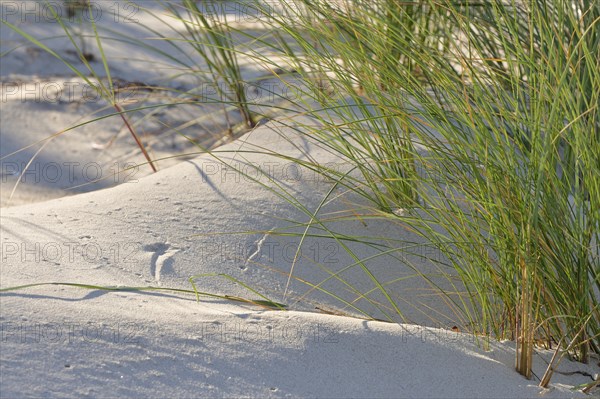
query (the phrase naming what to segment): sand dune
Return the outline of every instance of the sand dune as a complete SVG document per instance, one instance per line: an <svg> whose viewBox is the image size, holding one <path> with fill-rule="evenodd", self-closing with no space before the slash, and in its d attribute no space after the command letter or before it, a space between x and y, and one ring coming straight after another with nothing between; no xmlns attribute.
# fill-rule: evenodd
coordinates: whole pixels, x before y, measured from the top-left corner
<svg viewBox="0 0 600 399"><path fill-rule="evenodd" d="M403 259L376 255L401 239L427 251L421 240L395 223L365 220L342 221L337 218L367 204L339 189L322 204L334 183L283 157L305 159L347 171L346 161L320 147L292 121L273 120L224 145L221 134L225 125L221 110L205 105L200 109L182 107L148 119L139 126L156 159L189 151L189 156L159 161L159 172L153 175L127 134L113 119L97 121L65 134L40 149L47 137L75 124L110 111L102 101L82 101L82 92L56 101L37 101L24 95L28 85L65 88L65 82L83 82L67 74L59 61L27 44L1 57L3 89L1 127L0 288L55 282L112 287L147 287L191 290L190 276L204 275L195 279L197 289L205 293L255 300L265 299L238 283L245 284L271 300L287 305L286 311L224 298L202 296L199 303L193 294L179 291L116 291L60 285L44 285L0 293L0 397L306 397L553 398L586 397L572 387L589 382L599 367L563 361L548 390L537 388L538 379L526 380L514 371L514 342L487 341L459 331L464 321L415 274L414 267L426 274L440 271L417 255ZM106 50L118 79L159 85L167 80L161 68L136 69L140 58L152 58L141 49L135 54L112 44ZM312 227L308 232L323 234L324 228L370 238L368 243L343 243L327 237L307 237L298 252L302 234L316 209L326 224ZM164 139L160 124L180 125L194 118L189 133L206 146L217 148L212 154L203 153L185 140ZM376 279L387 284L403 314L399 316L357 264L347 250L364 261ZM48 21L24 21L19 26L33 34L60 35L60 27ZM534 374L540 378L553 352L541 350L535 355ZM19 43L19 37L2 25L2 51ZM55 38L47 44L68 57L69 41ZM135 26L107 21L108 26L139 36ZM265 71L242 63L245 75L258 76ZM140 12L137 16L158 30L157 21ZM390 316L394 322L367 320L366 313L379 320ZM5 3L6 17L15 17ZM12 193L17 180L26 180ZM369 300L359 297L370 290ZM175 79L168 84L187 84Z"/></svg>
<svg viewBox="0 0 600 399"><path fill-rule="evenodd" d="M2 396L126 396L385 397L538 397L540 389L513 371L514 343L490 343L489 351L478 345L472 336L440 328L378 322L309 312L267 310L224 300L204 298L197 304L193 295L163 292L112 292L46 285L2 294ZM2 287L56 281L113 286L152 286L189 288L188 276L204 273L227 273L257 288L274 300L280 300L286 279L265 266L284 268L291 266L282 253L274 249L270 263L265 240L254 252L235 251L260 241L261 234L225 235L216 244L197 234L222 231L267 230L287 226L283 218L299 217L296 209L258 184L247 181L233 171L221 172L226 165L206 155L121 186L35 204L2 209ZM221 149L225 152L264 147L291 154L295 151L275 124L267 124ZM250 298L254 295L225 279L207 278L198 281L199 290ZM578 397L569 387L590 379L577 374L568 377L557 374L550 390L540 397ZM307 206L316 205L327 186L308 179L287 182L298 194L306 196ZM278 162L258 155L227 152L228 163L239 162ZM297 265L297 273L316 282L322 277L316 265L303 261ZM309 310L314 302L292 300L304 291L296 284L288 301L293 309ZM550 353L537 355L535 371L539 376ZM584 366L564 361L560 369L572 371ZM340 304L321 295L320 302L333 308ZM415 311L414 320L426 324L430 321ZM311 144L296 136L295 141L310 150ZM331 162L320 149L311 154Z"/></svg>

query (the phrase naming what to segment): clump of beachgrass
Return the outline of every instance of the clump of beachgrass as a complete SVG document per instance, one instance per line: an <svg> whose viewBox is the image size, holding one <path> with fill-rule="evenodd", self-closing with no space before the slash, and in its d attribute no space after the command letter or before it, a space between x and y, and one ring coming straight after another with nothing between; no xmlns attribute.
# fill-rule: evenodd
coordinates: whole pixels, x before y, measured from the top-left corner
<svg viewBox="0 0 600 399"><path fill-rule="evenodd" d="M576 360L587 363L591 352L600 353L600 122L598 104L600 96L600 6L594 1L471 2L444 0L413 2L343 0L334 3L307 0L286 2L286 13L271 18L274 28L285 32L293 43L281 47L311 88L298 107L321 123L321 128L310 130L324 146L346 157L361 176L342 175L337 183L371 200L376 217L399 220L442 252L460 278L466 292L458 306L474 332L516 342L516 370L530 379L534 345L540 342L557 345ZM323 78L336 95L322 96ZM378 287L390 301L392 296L382 284ZM313 78L316 70L320 77L318 85Z"/></svg>

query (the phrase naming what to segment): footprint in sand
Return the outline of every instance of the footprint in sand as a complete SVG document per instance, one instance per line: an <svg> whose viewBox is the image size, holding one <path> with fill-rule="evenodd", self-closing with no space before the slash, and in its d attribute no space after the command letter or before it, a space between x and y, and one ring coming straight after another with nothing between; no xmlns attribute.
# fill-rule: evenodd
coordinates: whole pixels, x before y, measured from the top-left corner
<svg viewBox="0 0 600 399"><path fill-rule="evenodd" d="M270 231L264 234L262 238L258 240L254 243L254 251L250 254L242 266L241 264L239 268L243 271L247 270L250 265L260 259L262 247L266 240L270 236L271 232Z"/></svg>
<svg viewBox="0 0 600 399"><path fill-rule="evenodd" d="M152 253L150 265L150 272L156 282L160 284L161 272L164 270L171 269L174 262L173 255L180 251L180 248L173 246L168 242L159 242L144 246L144 250Z"/></svg>

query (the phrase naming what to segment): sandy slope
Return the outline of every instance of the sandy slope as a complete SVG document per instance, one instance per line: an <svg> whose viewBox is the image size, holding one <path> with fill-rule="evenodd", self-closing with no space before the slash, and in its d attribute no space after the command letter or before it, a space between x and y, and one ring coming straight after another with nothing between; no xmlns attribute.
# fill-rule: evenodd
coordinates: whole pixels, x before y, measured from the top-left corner
<svg viewBox="0 0 600 399"><path fill-rule="evenodd" d="M0 295L2 310L2 396L166 396L424 397L537 397L539 388L512 371L513 343L492 343L489 352L478 347L471 336L440 329L384 323L315 313L270 311L220 300L204 300L198 305L191 295L163 293L122 293L62 287L39 287ZM257 240L252 234L221 237L232 249L217 252L201 237L185 237L204 232L265 230L289 224L285 221L299 216L293 207L258 184L236 182L236 173L218 174L213 171L224 166L207 155L182 163L131 184L32 205L2 209L2 287L38 282L65 281L106 285L157 285L186 288L188 275L222 271L262 289L270 297L279 300L285 280L264 266L289 268L283 256L274 251L272 265L262 250L262 262L241 263L247 254L234 249ZM298 151L280 135L291 138L320 160L331 161L331 157L288 130L268 124L221 149L225 151L265 147L292 154ZM287 184L304 199L308 207L316 205L327 185L308 180ZM251 297L244 289L219 278L200 279L199 290ZM588 377L557 375L552 390L542 397L577 397L564 384L585 383ZM313 264L299 263L297 272L317 283L321 275ZM250 153L245 161L264 164L278 160ZM584 366L564 362L560 370L573 370ZM544 362L537 356L535 372L541 376ZM347 281L361 284L365 277L348 275ZM369 228L376 233L389 233L386 226ZM299 309L308 305L287 299ZM230 158L241 157L239 153L223 153ZM337 302L320 297L334 307ZM296 293L302 292L302 286L294 286Z"/></svg>
<svg viewBox="0 0 600 399"><path fill-rule="evenodd" d="M152 172L145 159L118 115L102 119L116 110L92 88L99 83L91 76L96 75L107 85L105 68L89 22L80 25L76 19L65 19L77 46L82 47L81 38L85 44L85 52L93 55L88 68L79 60L72 43L50 10L53 6L61 15L66 13L60 2L21 1L0 3L2 18L50 48L63 60L55 57L22 37L7 25L0 24L0 96L2 120L0 142L0 206L5 207L51 199L112 186L131 181ZM207 149L225 141L224 132L231 126L235 134L242 118L231 108L225 117L224 106L214 101L224 99L201 73L193 74L190 70L203 71L208 69L202 57L187 47L180 52L165 40L157 40L157 36L177 38L185 30L181 24L168 18L164 24L157 18L165 14L159 2L141 2L138 6L118 1L93 3L98 32L104 39L103 48L119 102L125 109L147 108L128 113L129 119L159 169L181 162L183 154L198 152L198 148L188 140L193 140ZM278 92L269 68L252 63L242 56L238 60L244 80L250 82L245 88L249 100L258 103L275 102ZM256 28L256 17L246 16L239 9L230 16L231 23L247 30ZM92 80L88 82L73 73L65 63L70 64ZM166 104L178 104L174 106L153 107Z"/></svg>

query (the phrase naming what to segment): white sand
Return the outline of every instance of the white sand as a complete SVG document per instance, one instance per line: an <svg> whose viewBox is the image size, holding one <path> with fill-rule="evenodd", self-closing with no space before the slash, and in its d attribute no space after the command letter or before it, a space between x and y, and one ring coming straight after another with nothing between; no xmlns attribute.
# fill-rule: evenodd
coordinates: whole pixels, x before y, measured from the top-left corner
<svg viewBox="0 0 600 399"><path fill-rule="evenodd" d="M2 295L2 396L155 396L434 397L537 397L540 389L513 371L513 343L492 343L489 352L477 346L470 335L443 330L296 311L267 311L255 306L240 306L224 300L204 300L198 305L191 295L163 293L117 293L62 287L38 287ZM261 286L266 294L279 301L284 281L260 265L251 263L241 270L243 254L233 250L251 236L226 236L221 242L230 245L223 258L200 238L183 238L189 234L206 231L245 231L278 225L261 212L289 216L288 205L252 184L233 184L215 179L212 185L202 181L198 165L217 165L207 155L188 163L182 163L131 184L32 205L2 209L2 287L38 282L63 281L103 285L156 285L189 288L185 279L192 274L223 271L255 286ZM285 146L266 125L223 149L240 147L245 139L283 151ZM578 397L567 387L590 380L580 374L566 378L558 373L545 397ZM222 279L213 278L199 284L199 289L217 293L253 297L243 289ZM300 263L297 272L316 282L320 277L309 264ZM535 373L541 376L548 353L536 357ZM290 266L282 258L275 250L273 263L284 269ZM563 362L560 370L586 369L583 365Z"/></svg>
<svg viewBox="0 0 600 399"><path fill-rule="evenodd" d="M65 282L111 286L151 286L190 289L189 276L208 273L225 273L290 306L290 311L274 311L220 299L204 298L197 304L193 295L171 292L110 292L61 286L33 287L0 294L0 397L436 397L545 398L586 396L570 388L591 381L588 376L555 374L549 390L543 390L514 372L514 342L490 342L488 349L470 335L452 332L450 327L464 323L436 296L427 295L427 285L415 277L389 285L406 321L419 325L387 323L319 313L316 307L357 315L358 311L293 279L287 297L282 297L300 237L276 235L278 229L301 234L302 230L291 223L310 221L310 217L269 189L282 185L313 213L332 184L282 159L244 151L261 149L345 167L343 161L319 148L306 137L273 121L218 149L221 162L207 154L182 162L164 163L156 175L142 170L132 179L86 185L84 189L64 190L74 185L68 176L54 182L41 172L52 162L63 163L98 163L105 174L113 161L143 162L125 133L106 151L99 151L91 144L108 140L121 127L114 119L92 124L49 145L35 162L40 174L18 189L9 204L7 192L19 175L2 177L0 288L42 282ZM69 102L54 104L14 99L2 102L1 157L61 130L102 107L98 102L80 108ZM328 239L307 239L293 275L316 285L329 276L322 267L337 271L353 262L340 244ZM17 73L25 81L55 80L60 68L49 59L42 66L23 59L22 51L2 58L2 79L13 81ZM396 224L361 221L328 223L328 228L369 237L379 244L393 244L383 238L417 240ZM257 298L241 286L218 276L197 279L198 290L218 294ZM369 268L383 283L414 272L391 257L379 257L368 262ZM356 209L359 199L341 196L323 206L321 217ZM374 287L358 266L340 274L344 281L363 293ZM357 295L340 281L330 280L322 286L351 302ZM251 163L270 173L273 182L262 177L257 184L232 168L240 168L254 175ZM564 360L558 370L599 373L597 366L577 364ZM38 147L2 159L4 173L6 162L27 163ZM535 357L534 372L540 378L552 353L541 351ZM390 306L377 309L362 299L352 303L380 319ZM158 139L155 150L164 156L185 150L181 142L169 149ZM365 245L347 244L360 259L377 252ZM407 258L425 272L434 272L433 265ZM172 117L184 121L186 110ZM385 303L381 295L373 294L372 299ZM122 72L131 67L122 59ZM3 45L8 34L2 26ZM41 202L73 193L80 194Z"/></svg>

